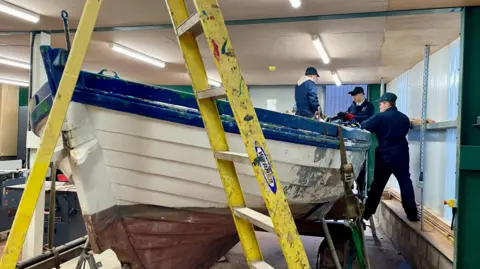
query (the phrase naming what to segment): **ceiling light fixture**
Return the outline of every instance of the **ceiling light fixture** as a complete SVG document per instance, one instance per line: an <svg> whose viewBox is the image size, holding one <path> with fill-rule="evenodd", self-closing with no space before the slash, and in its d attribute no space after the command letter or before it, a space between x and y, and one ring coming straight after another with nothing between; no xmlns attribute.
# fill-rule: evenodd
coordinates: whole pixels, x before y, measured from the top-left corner
<svg viewBox="0 0 480 269"><path fill-rule="evenodd" d="M301 5L301 0L290 0L290 2L292 6L292 7L297 8L299 8Z"/></svg>
<svg viewBox="0 0 480 269"><path fill-rule="evenodd" d="M336 86L341 86L342 84L342 82L341 82L337 72L332 71L332 76L335 82Z"/></svg>
<svg viewBox="0 0 480 269"><path fill-rule="evenodd" d="M2 0L0 0L0 12L2 12L31 22L36 23L40 20L40 15L14 5L9 3Z"/></svg>
<svg viewBox="0 0 480 269"><path fill-rule="evenodd" d="M312 37L312 41L324 64L328 64L330 61L330 59L320 39L320 37L318 34L314 34Z"/></svg>
<svg viewBox="0 0 480 269"><path fill-rule="evenodd" d="M0 57L0 64L2 64L6 65L20 68L25 69L30 69L30 64L28 63L16 60L2 57Z"/></svg>
<svg viewBox="0 0 480 269"><path fill-rule="evenodd" d="M219 82L215 80L209 78L208 81L209 85L213 87L219 87L221 86L221 82Z"/></svg>
<svg viewBox="0 0 480 269"><path fill-rule="evenodd" d="M29 87L29 83L28 82L24 82L20 81L12 80L4 78L0 78L0 84L6 84L20 86L25 87Z"/></svg>
<svg viewBox="0 0 480 269"><path fill-rule="evenodd" d="M163 68L166 66L166 63L154 57L145 54L140 52L126 47L115 43L111 43L110 46L112 50L131 57L144 62L154 65L158 67Z"/></svg>

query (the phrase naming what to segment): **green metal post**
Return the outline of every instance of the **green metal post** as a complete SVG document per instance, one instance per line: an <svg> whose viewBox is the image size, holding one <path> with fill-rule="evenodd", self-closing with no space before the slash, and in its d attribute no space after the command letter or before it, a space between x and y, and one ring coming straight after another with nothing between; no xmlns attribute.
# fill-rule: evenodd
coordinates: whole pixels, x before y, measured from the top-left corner
<svg viewBox="0 0 480 269"><path fill-rule="evenodd" d="M475 125L480 114L480 107L478 103L480 99L480 81L478 77L480 73L480 7L467 7L462 11L460 76L459 113L458 120L459 124L458 133L458 157L457 199L458 203L456 232L455 239L455 258L454 269L470 269L479 268L480 262L480 256L478 252L478 242L480 242L480 216L478 209L480 202L480 165L478 161L480 154L480 127Z"/></svg>
<svg viewBox="0 0 480 269"><path fill-rule="evenodd" d="M377 139L375 135L372 135L372 143L371 147L369 151L368 160L368 168L367 166L368 172L368 187L370 186L373 180L374 171L375 155L375 148L377 147L378 143ZM374 105L375 109L375 113L379 113L379 104L376 100L380 99L380 84L369 84L367 90L368 88L367 93L369 101Z"/></svg>

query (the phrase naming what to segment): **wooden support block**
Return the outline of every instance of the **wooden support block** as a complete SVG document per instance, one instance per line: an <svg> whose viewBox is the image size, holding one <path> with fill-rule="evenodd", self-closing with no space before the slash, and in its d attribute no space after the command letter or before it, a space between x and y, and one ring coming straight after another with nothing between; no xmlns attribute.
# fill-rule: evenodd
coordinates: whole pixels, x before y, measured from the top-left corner
<svg viewBox="0 0 480 269"><path fill-rule="evenodd" d="M18 125L19 96L19 87L5 84L1 84L0 87L0 157L13 156L17 156Z"/></svg>

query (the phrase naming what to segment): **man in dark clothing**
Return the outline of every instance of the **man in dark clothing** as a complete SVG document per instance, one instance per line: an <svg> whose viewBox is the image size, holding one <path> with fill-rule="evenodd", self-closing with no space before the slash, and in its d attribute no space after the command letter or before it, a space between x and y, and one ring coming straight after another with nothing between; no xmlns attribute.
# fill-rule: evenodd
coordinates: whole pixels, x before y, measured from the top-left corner
<svg viewBox="0 0 480 269"><path fill-rule="evenodd" d="M397 110L396 105L397 96L392 93L386 93L379 99L380 105L380 112L375 115L361 124L362 128L376 134L378 140L378 144L375 155L375 167L374 178L367 200L364 215L364 219L368 219L374 214L379 203L384 189L392 173L396 178L400 187L403 208L407 216L410 221L418 221L418 212L415 200L415 195L409 171L409 149L408 142L406 138L410 128L410 121L408 117Z"/></svg>
<svg viewBox="0 0 480 269"><path fill-rule="evenodd" d="M306 71L304 76L299 79L295 89L296 115L305 117L309 118L313 118L315 113L319 111L320 107L317 92L316 83L319 77L317 70L313 67L309 67Z"/></svg>
<svg viewBox="0 0 480 269"><path fill-rule="evenodd" d="M347 112L354 115L354 120L355 121L361 124L364 121L372 117L375 111L373 104L368 101L365 97L364 94L364 89L361 87L356 87L351 91L348 93L352 96L353 102L353 104L348 108Z"/></svg>
<svg viewBox="0 0 480 269"><path fill-rule="evenodd" d="M373 104L366 99L364 95L365 93L362 87L357 86L348 94L352 96L353 103L347 110L348 113L343 116L344 120L348 120L348 124L357 123L361 123L373 116L375 110ZM357 178L357 190L363 193L365 185L366 163L364 162Z"/></svg>

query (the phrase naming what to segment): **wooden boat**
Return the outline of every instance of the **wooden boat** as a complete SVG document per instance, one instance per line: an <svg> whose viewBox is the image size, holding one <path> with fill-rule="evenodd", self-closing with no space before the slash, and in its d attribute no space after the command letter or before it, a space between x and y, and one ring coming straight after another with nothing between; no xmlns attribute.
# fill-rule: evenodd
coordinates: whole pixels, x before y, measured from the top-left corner
<svg viewBox="0 0 480 269"><path fill-rule="evenodd" d="M237 243L238 239L206 133L199 113L194 95L136 83L113 77L81 71L63 128L63 150L60 168L76 185L89 236L94 250L99 252L112 248L122 262L134 268L208 268ZM340 156L337 126L290 115L260 109L256 109L272 157L294 217L300 219L308 216L317 205L334 201L345 195L340 173ZM31 102L32 126L38 135L42 132L68 56L64 50L41 47L49 82L37 92ZM348 158L357 176L370 144L370 133L361 130L343 129ZM264 205L258 185L250 165L235 164L248 206L264 212ZM231 151L246 152L227 101L218 100L217 104Z"/></svg>

